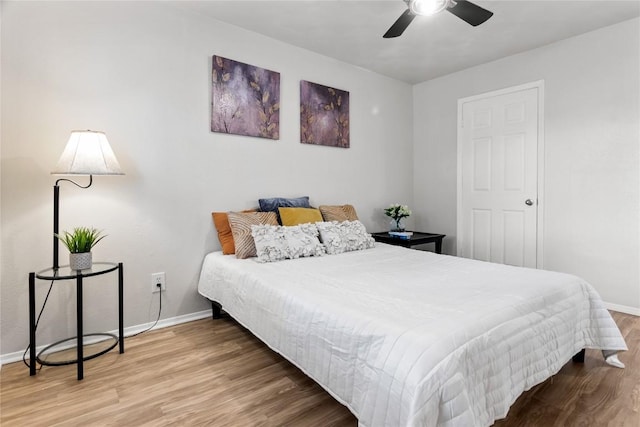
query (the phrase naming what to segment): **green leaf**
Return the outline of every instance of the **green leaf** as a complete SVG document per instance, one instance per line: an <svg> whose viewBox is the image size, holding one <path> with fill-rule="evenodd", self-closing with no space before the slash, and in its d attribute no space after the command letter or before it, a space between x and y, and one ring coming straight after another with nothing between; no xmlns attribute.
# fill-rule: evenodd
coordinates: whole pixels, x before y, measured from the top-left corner
<svg viewBox="0 0 640 427"><path fill-rule="evenodd" d="M75 227L72 232L64 231L62 235L58 234L54 234L67 248L72 253L79 253L90 252L92 248L107 235L102 235L102 231L93 228L83 227Z"/></svg>

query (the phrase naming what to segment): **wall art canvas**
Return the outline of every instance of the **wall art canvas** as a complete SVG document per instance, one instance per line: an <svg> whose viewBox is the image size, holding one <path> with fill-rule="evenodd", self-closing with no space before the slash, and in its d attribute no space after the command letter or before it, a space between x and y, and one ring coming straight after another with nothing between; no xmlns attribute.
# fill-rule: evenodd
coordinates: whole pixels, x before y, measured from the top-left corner
<svg viewBox="0 0 640 427"><path fill-rule="evenodd" d="M216 132L259 137L273 139L279 139L280 88L280 73L272 71L218 56L213 56L212 75L212 104L211 131Z"/></svg>
<svg viewBox="0 0 640 427"><path fill-rule="evenodd" d="M300 81L300 126L302 143L324 145L338 147L349 148L350 144L349 127L349 92L306 81Z"/></svg>

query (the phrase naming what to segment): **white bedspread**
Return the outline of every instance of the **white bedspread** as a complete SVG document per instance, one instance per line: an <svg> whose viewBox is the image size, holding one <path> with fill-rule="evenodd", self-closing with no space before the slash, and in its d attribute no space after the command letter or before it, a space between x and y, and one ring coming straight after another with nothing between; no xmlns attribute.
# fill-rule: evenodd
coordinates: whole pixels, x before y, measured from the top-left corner
<svg viewBox="0 0 640 427"><path fill-rule="evenodd" d="M546 271L511 267L379 244L373 249L317 258L308 258L264 264L215 253L207 255L201 273L198 290L205 297L220 302L228 313L268 345L304 371L353 412L361 426L487 426L506 415L509 407L521 393L553 375L583 347L626 351L626 345L616 325L598 295L588 283L574 276Z"/></svg>

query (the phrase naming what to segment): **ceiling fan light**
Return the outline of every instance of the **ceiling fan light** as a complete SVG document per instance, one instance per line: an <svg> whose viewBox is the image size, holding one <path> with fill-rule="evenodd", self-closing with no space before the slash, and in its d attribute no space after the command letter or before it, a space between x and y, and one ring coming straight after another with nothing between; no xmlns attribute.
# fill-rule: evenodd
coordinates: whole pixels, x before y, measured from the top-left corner
<svg viewBox="0 0 640 427"><path fill-rule="evenodd" d="M432 15L439 12L443 10L448 6L449 0L409 0L409 8L413 14L420 15Z"/></svg>

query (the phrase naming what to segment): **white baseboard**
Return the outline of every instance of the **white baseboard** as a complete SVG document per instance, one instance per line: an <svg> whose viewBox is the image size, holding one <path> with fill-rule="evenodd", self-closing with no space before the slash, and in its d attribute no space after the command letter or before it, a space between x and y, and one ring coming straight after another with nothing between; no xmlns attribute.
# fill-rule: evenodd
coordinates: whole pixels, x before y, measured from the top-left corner
<svg viewBox="0 0 640 427"><path fill-rule="evenodd" d="M607 309L627 314L638 316L640 316L640 308L632 307L616 304L605 302L604 304Z"/></svg>
<svg viewBox="0 0 640 427"><path fill-rule="evenodd" d="M212 309L202 311L188 314L187 314L166 319L161 319L153 329L158 329L198 320L212 316ZM152 326L154 322L150 322L148 323L125 328L124 333L125 337L138 333ZM117 331L112 331L111 333L117 334Z"/></svg>
<svg viewBox="0 0 640 427"><path fill-rule="evenodd" d="M174 317L159 320L153 330L159 329L206 318L212 316L212 309L202 311ZM0 355L0 365L21 361L23 356L24 350L21 351ZM143 331L151 327L155 322L149 322L147 323L124 328L124 336L127 337ZM68 344L58 346L57 349L62 350L75 347L75 340L70 340ZM101 338L91 338L84 341L86 344L101 341ZM39 352L51 344L44 344L36 347L36 352ZM118 329L106 332L118 336Z"/></svg>

